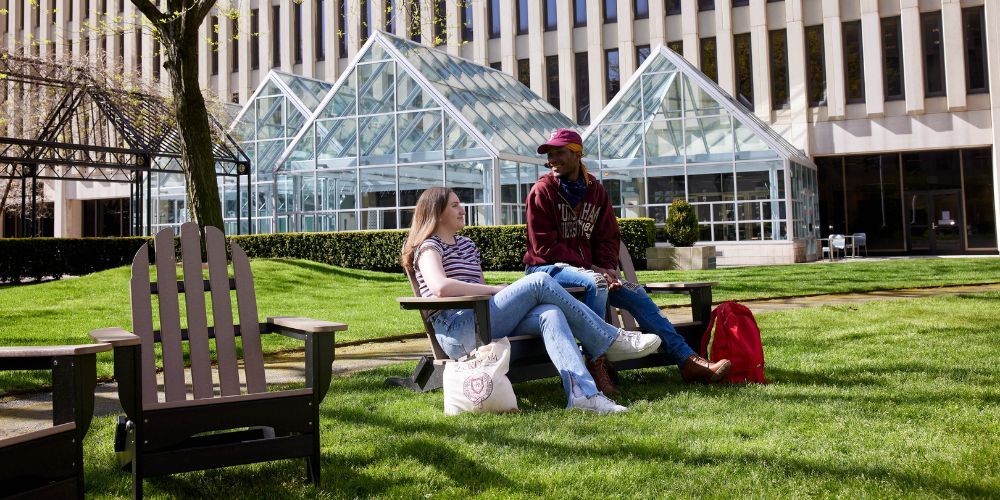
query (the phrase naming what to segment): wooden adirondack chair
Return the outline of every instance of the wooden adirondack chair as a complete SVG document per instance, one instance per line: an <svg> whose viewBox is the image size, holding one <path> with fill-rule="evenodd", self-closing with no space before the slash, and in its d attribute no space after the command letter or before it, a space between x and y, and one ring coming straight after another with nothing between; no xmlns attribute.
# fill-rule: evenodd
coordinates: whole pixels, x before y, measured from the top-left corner
<svg viewBox="0 0 1000 500"><path fill-rule="evenodd" d="M53 390L53 426L21 435L0 439L0 498L84 498L83 441L93 416L96 379L96 353L111 350L108 344L85 345L33 347L0 347L0 371L15 370L51 370Z"/></svg>
<svg viewBox="0 0 1000 500"><path fill-rule="evenodd" d="M680 282L642 283L638 281L634 265L627 249L622 242L619 251L619 270L623 279L641 285L648 294L689 294L692 322L673 322L674 329L685 338L685 342L697 352L700 348L700 341L710 317L712 301L712 287L718 284L717 282ZM621 361L614 364L615 370L624 370L673 364L662 351L646 357L633 360ZM611 324L633 331L641 330L637 322L627 311L608 305L608 319Z"/></svg>
<svg viewBox="0 0 1000 500"><path fill-rule="evenodd" d="M138 250L132 265L131 292L133 333L114 328L95 330L91 337L114 345L115 373L119 386L119 398L127 416L120 417L116 445L121 465L130 468L134 478L133 495L141 498L143 477L306 456L308 478L317 485L320 478L320 444L319 407L329 387L334 351L334 332L345 330L347 325L304 318L268 317L266 323L259 323L252 275L246 254L234 241L231 246L234 278L228 276L224 234L216 228L207 227L205 242L209 279L203 279L199 226L188 222L180 228L184 280L176 281L174 237L169 228L155 235L156 281L150 282L148 243ZM259 333L273 332L304 340L306 351L306 389L267 392ZM162 346L163 400L158 397L154 348ZM190 353L190 387L186 384L182 343L187 341ZM184 293L188 328L180 328L179 295ZM152 295L158 298L160 331L153 330ZM234 324L229 290L236 290L239 324ZM214 326L208 326L204 293L210 292ZM213 369L209 340L214 338L218 367ZM237 356L243 350L243 379L241 383ZM241 349L236 345L236 337L242 338Z"/></svg>
<svg viewBox="0 0 1000 500"><path fill-rule="evenodd" d="M409 270L407 274L414 296L396 298L403 310L420 310L427 336L432 348L431 356L423 356L409 378L389 378L386 383L421 391L429 391L442 387L443 365L450 360L437 341L433 326L427 318L436 310L451 309L473 309L476 319L477 335L481 344L488 343L491 338L489 327L489 296L420 297L415 275ZM641 285L650 293L685 293L690 295L693 321L673 324L678 332L685 337L686 342L697 351L700 346L700 339L710 315L713 282L696 282L686 283L672 282ZM558 372L552 364L546 353L542 339L535 336L509 336L511 347L511 361L508 376L511 382L517 382L557 376ZM669 365L673 364L665 353L659 352L642 358L614 363L616 371ZM638 330L638 325L628 312L609 306L607 316L611 324L630 330ZM622 243L619 253L622 277L637 284L635 269L626 247ZM569 288L570 293L582 292L583 289Z"/></svg>

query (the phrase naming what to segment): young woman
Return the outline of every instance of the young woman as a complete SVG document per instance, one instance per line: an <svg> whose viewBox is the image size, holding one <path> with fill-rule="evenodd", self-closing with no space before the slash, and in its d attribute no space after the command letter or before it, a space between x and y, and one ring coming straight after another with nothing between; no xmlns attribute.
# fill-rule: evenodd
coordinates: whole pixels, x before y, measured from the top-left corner
<svg viewBox="0 0 1000 500"><path fill-rule="evenodd" d="M639 358L653 352L661 345L656 335L625 331L608 324L563 289L552 277L545 273L531 274L509 285L486 285L483 277L478 249L472 241L456 234L465 224L465 211L456 194L448 188L438 187L426 190L418 199L411 229L401 253L401 263L405 268L413 270L422 296L490 295L492 338L516 335L541 335L548 354L561 376L568 400L568 408L576 408L601 414L624 412L627 408L613 402L599 391L585 366L577 341L595 358L605 353L611 361ZM437 312L431 318L439 343L448 356L456 359L476 349L473 311L456 309Z"/></svg>

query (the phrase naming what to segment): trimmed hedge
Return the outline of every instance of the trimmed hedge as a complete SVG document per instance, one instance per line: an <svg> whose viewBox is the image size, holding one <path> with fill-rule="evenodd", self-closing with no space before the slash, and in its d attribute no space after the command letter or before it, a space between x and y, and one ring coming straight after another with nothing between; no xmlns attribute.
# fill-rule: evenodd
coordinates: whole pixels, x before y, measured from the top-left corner
<svg viewBox="0 0 1000 500"><path fill-rule="evenodd" d="M398 263L399 251L407 237L405 230L383 230L321 233L287 233L233 236L228 239L238 242L251 258L289 258L304 259L348 268L395 272L402 271ZM143 237L124 238L62 238L0 239L0 282L84 274L128 264L140 246L151 239ZM477 226L465 228L461 233L474 241L481 250L484 270L523 270L522 258L526 247L526 225L506 226ZM645 268L645 249L655 243L655 227L653 218L619 219L623 239L638 268Z"/></svg>
<svg viewBox="0 0 1000 500"><path fill-rule="evenodd" d="M64 275L81 275L129 264L140 246L151 239L144 237L125 237L123 238L32 238L0 239L0 282L17 282L30 279L38 280L48 277L58 278Z"/></svg>

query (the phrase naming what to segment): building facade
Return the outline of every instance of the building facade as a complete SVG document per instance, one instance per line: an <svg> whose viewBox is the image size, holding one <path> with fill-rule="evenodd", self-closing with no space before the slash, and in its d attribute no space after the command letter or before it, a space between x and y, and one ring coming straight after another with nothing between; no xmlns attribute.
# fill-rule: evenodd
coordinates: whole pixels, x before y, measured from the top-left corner
<svg viewBox="0 0 1000 500"><path fill-rule="evenodd" d="M1000 134L1000 0L599 0L468 0L464 2L337 1L329 0L243 0L230 5L239 15L215 14L202 26L202 84L224 100L245 103L271 69L334 83L375 29L385 30L512 75L584 128L600 114L651 51L661 44L679 53L817 165L821 233L867 233L871 252L997 253L1000 161L995 145ZM154 80L159 79L157 45L148 31L94 32L87 28L103 20L129 20L137 13L128 0L15 0L0 1L7 11L0 19L0 37L8 47L34 54L89 56L106 53L105 62ZM113 190L84 187L55 189L56 234L73 235L81 209L71 206L89 196L117 197Z"/></svg>

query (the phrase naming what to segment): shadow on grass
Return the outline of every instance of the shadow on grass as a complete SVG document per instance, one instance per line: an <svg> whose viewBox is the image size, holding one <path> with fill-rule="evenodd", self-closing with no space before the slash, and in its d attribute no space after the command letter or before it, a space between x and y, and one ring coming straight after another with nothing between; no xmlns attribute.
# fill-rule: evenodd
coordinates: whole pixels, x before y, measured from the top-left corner
<svg viewBox="0 0 1000 500"><path fill-rule="evenodd" d="M279 263L323 274L337 276L346 279L375 282L396 283L403 283L404 279L401 273L397 278L390 274L379 275L376 272L360 271L323 264L312 261L297 259L293 260L277 259L265 259L265 260Z"/></svg>

